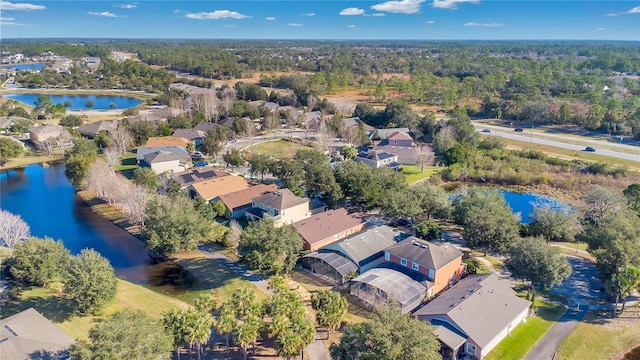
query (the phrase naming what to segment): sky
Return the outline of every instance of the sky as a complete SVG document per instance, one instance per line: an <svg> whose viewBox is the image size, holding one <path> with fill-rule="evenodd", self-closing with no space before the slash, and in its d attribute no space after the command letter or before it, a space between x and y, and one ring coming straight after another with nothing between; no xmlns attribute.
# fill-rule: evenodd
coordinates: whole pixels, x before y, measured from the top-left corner
<svg viewBox="0 0 640 360"><path fill-rule="evenodd" d="M379 1L347 0L289 0L281 1L259 0L207 1L153 1L141 0L133 2L96 0L88 1L0 1L0 38L170 38L193 39L334 39L347 40L370 39L399 40L615 40L640 41L640 1L546 0L403 0Z"/></svg>

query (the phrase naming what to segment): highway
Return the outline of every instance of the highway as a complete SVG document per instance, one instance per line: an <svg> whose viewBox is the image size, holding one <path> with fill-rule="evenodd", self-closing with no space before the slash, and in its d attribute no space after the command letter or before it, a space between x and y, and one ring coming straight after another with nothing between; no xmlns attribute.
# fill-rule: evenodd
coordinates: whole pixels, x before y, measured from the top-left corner
<svg viewBox="0 0 640 360"><path fill-rule="evenodd" d="M525 132L516 132L512 129L482 123L472 122L478 132L485 135L494 135L509 139L536 144L561 148L578 151L584 151L586 146L591 146L597 149L595 154L616 158L640 162L640 147L630 145L607 142L585 138L578 139L574 136L570 136L559 134L538 133L525 130ZM588 144L588 145L579 145L573 144L570 142L578 142ZM484 129L490 129L492 133L485 133L481 131ZM598 146L606 146L608 149L601 148ZM620 149L621 151L612 150L612 148ZM552 140L547 138L553 138L559 140Z"/></svg>

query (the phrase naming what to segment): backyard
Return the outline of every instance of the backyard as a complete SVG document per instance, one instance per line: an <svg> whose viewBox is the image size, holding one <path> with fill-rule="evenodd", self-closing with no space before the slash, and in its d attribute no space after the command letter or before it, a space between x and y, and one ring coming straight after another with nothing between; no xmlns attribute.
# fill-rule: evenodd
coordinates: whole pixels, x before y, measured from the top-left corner
<svg viewBox="0 0 640 360"><path fill-rule="evenodd" d="M417 165L403 165L402 172L405 176L407 184L412 184L422 180L430 177L438 172L440 168L433 166L425 166L424 171L421 171L421 167Z"/></svg>

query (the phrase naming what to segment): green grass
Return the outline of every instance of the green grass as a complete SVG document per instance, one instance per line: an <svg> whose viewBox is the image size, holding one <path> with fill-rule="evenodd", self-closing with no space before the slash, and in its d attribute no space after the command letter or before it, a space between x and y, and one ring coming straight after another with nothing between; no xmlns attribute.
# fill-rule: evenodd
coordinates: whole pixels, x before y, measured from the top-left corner
<svg viewBox="0 0 640 360"><path fill-rule="evenodd" d="M77 339L86 339L89 331L95 322L118 311L126 309L141 310L154 319L158 319L162 312L175 308L185 308L186 304L157 293L143 287L118 279L118 291L115 301L104 309L101 316L81 316L73 313L73 303L53 290L46 288L34 288L23 291L18 298L7 303L2 309L0 317L7 317L32 307L61 328L64 332Z"/></svg>
<svg viewBox="0 0 640 360"><path fill-rule="evenodd" d="M432 166L426 166L424 171L421 171L421 167L417 165L403 165L402 172L405 176L407 184L411 184L424 179L430 177L438 172L440 170L436 167Z"/></svg>
<svg viewBox="0 0 640 360"><path fill-rule="evenodd" d="M247 150L249 150L255 153L264 154L277 158L291 158L295 154L297 150L306 149L310 149L309 147L288 141L284 140L275 140L254 145Z"/></svg>
<svg viewBox="0 0 640 360"><path fill-rule="evenodd" d="M534 317L528 318L526 323L521 323L497 346L487 355L486 360L501 359L522 359L558 319L563 315L566 310L565 306L549 303L536 299L537 313Z"/></svg>
<svg viewBox="0 0 640 360"><path fill-rule="evenodd" d="M117 171L123 172L132 171L138 168L136 157L136 154L131 152L127 152L121 159L121 163L120 165L116 165L114 170Z"/></svg>

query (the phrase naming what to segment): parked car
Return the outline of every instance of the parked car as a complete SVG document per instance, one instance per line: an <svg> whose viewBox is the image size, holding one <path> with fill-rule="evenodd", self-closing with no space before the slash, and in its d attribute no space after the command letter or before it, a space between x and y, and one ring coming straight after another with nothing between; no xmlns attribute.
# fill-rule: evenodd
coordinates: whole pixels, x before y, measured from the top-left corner
<svg viewBox="0 0 640 360"><path fill-rule="evenodd" d="M515 128L514 131L518 132L522 132L525 130L522 128Z"/></svg>
<svg viewBox="0 0 640 360"><path fill-rule="evenodd" d="M414 226L413 222L410 220L404 218L400 218L395 221L394 226L400 227L404 227L410 229L412 229Z"/></svg>
<svg viewBox="0 0 640 360"><path fill-rule="evenodd" d="M480 132L487 133L491 133L491 130L489 129L485 129L487 128L484 129Z"/></svg>
<svg viewBox="0 0 640 360"><path fill-rule="evenodd" d="M584 149L584 151L591 152L596 152L596 149L594 147L588 146Z"/></svg>
<svg viewBox="0 0 640 360"><path fill-rule="evenodd" d="M209 164L207 161L200 161L196 163L195 162L194 167L203 167Z"/></svg>
<svg viewBox="0 0 640 360"><path fill-rule="evenodd" d="M199 151L195 151L192 156L192 157L197 158L202 158L203 156L203 154Z"/></svg>

